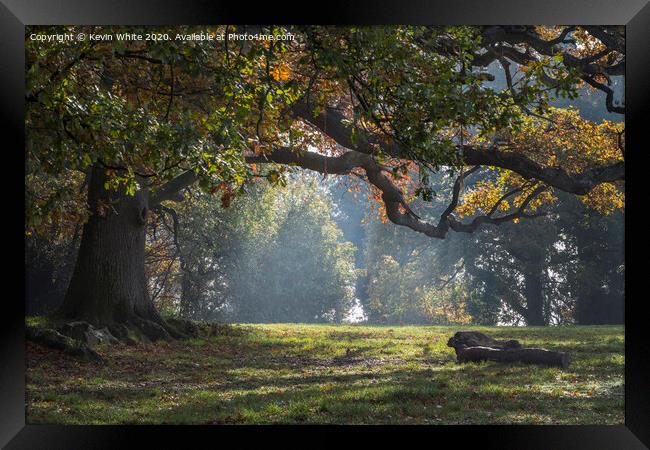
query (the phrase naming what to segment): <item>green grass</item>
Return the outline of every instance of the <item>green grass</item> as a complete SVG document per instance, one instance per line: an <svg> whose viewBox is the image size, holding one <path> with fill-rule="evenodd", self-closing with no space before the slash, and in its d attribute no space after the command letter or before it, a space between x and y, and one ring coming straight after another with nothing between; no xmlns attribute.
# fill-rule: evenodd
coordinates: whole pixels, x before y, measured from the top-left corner
<svg viewBox="0 0 650 450"><path fill-rule="evenodd" d="M108 363L104 366L79 361L53 350L28 343L27 396L27 422L33 424L254 424L266 423L426 424L622 424L624 420L624 332L621 326L531 328L321 325L275 324L271 325L234 325L213 338L132 346L121 345L97 348ZM497 339L514 338L529 346L539 346L568 352L572 361L569 370L522 365L507 365L490 362L457 365L452 349L446 346L447 339L458 329L473 329L489 333Z"/></svg>

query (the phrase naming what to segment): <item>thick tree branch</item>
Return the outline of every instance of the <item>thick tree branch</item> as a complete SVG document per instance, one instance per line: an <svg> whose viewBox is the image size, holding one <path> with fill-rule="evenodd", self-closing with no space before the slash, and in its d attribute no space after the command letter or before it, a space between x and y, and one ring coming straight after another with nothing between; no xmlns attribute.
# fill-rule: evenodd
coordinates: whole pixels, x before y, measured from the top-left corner
<svg viewBox="0 0 650 450"><path fill-rule="evenodd" d="M496 218L492 217L491 213L487 215L483 215L476 217L469 223L463 223L452 217L449 218L449 225L455 232L461 232L472 233L481 225L486 223L489 224L497 225L515 220L521 218L529 218L534 216L525 212L531 201L544 191L548 189L548 187L543 185L538 187L530 193L515 212Z"/></svg>
<svg viewBox="0 0 650 450"><path fill-rule="evenodd" d="M149 202L150 206L148 207L152 208L166 200L175 201L179 201L180 199L179 194L182 189L191 185L198 180L198 176L194 170L189 170L169 181L156 190L154 194L151 197Z"/></svg>
<svg viewBox="0 0 650 450"><path fill-rule="evenodd" d="M460 197L460 193L463 188L465 178L480 168L480 166L476 166L471 169L463 173L456 179L452 192L452 199L450 203L441 216L441 221L445 221L453 212L457 206Z"/></svg>
<svg viewBox="0 0 650 450"><path fill-rule="evenodd" d="M343 175L353 173L354 169L360 168L364 170L368 181L381 191L388 218L395 224L404 226L432 237L444 238L449 229L460 232L472 232L482 223L499 224L518 218L537 216L524 212L530 201L547 187L540 187L535 190L516 212L502 217L493 217L494 210L487 215L478 217L468 224L459 221L451 215L457 205L463 178L479 168L474 167L460 177L455 183L451 203L441 216L437 225L425 222L411 210L401 190L394 184L381 165L376 162L373 156L378 146L387 153L395 157L402 157L402 150L395 144L387 144L373 136L366 135L359 145L352 141L350 129L343 122L343 113L333 108L328 108L320 114L314 115L311 108L302 102L294 107L293 113L314 126L333 139L348 151L339 156L327 156L313 152L296 153L288 149L277 149L266 155L246 155L246 161L250 163L275 163L299 166L322 173ZM625 179L625 162L586 169L582 173L570 174L558 167L544 167L523 155L512 152L497 151L469 146L462 146L464 164L475 166L493 166L512 170L526 179L534 179L565 191L581 195L587 194L595 185ZM178 193L184 188L194 183L199 178L193 170L189 170L166 183L153 194L150 201L151 208L166 200L178 200Z"/></svg>
<svg viewBox="0 0 650 450"><path fill-rule="evenodd" d="M351 150L339 156L327 156L313 152L294 153L288 149L278 149L266 155L252 155L245 157L248 163L269 163L292 164L322 173L338 174L342 175L351 173L354 169L361 168L365 171L368 181L382 192L381 197L385 207L387 216L393 223L404 226L428 236L442 239L446 236L449 230L471 233L484 223L488 223L497 225L522 217L533 217L524 213L531 200L547 188L543 185L532 192L514 213L502 217L480 216L473 219L471 223L465 224L454 218L451 214L457 205L463 179L479 167L473 168L461 175L456 181L450 206L443 212L437 225L432 224L422 220L416 215L411 212L400 188L396 186L377 163L371 155Z"/></svg>
<svg viewBox="0 0 650 450"><path fill-rule="evenodd" d="M558 38L548 41L540 38L532 27L523 26L490 26L483 28L482 39L486 46L487 52L475 56L472 65L479 67L484 67L501 57L505 57L519 64L526 64L534 61L538 58L529 51L522 52L513 47L524 44L539 54L547 56L562 55L564 64L568 67L580 69L581 73L580 78L592 86L606 93L606 107L609 112L624 114L625 110L624 106L614 106L612 99L613 93L609 87L593 80L593 76L601 74L606 76L625 75L625 42L624 37L606 27L598 26L587 26L583 27L587 32L602 42L606 49L594 56L579 58L565 51L562 45L571 30L567 27ZM622 56L622 60L611 64L604 64L600 61L603 57L612 52L616 52Z"/></svg>
<svg viewBox="0 0 650 450"><path fill-rule="evenodd" d="M313 152L294 153L288 149L278 149L266 155L253 155L246 157L248 163L268 163L293 164L322 173L337 174L349 174L355 169L360 168L365 171L368 181L382 192L382 200L385 206L388 218L395 224L404 226L432 237L444 238L448 230L445 222L440 226L436 226L423 221L411 212L401 190L394 184L371 155L351 150L339 156L327 156Z"/></svg>
<svg viewBox="0 0 650 450"><path fill-rule="evenodd" d="M582 195L586 194L597 185L604 182L620 181L625 179L625 165L623 161L604 166L597 166L586 169L579 173L570 174L560 167L545 167L522 154L511 151L503 151L466 145L457 147L457 151L462 154L464 164L472 166L479 165L497 167L514 171L526 179L536 179L566 192ZM375 154L378 147L385 153L395 158L408 158L408 153L402 149L394 142L390 144L371 135L365 134L359 129L357 135L362 134L363 139L357 138L356 143L352 138L351 128L346 126L343 121L344 117L341 112L333 108L327 108L322 112L315 115L312 108L307 104L300 102L292 108L294 115L312 124L323 133L331 138L343 147L362 153L370 155Z"/></svg>
<svg viewBox="0 0 650 450"><path fill-rule="evenodd" d="M596 166L586 169L579 173L569 174L564 169L557 167L545 167L523 155L508 151L491 151L476 147L463 147L464 162L469 165L482 165L493 166L511 170L517 173L526 179L535 179L543 182L550 186L555 187L563 191L579 195L587 195L596 185L606 182L625 181L625 165L623 161L604 166Z"/></svg>

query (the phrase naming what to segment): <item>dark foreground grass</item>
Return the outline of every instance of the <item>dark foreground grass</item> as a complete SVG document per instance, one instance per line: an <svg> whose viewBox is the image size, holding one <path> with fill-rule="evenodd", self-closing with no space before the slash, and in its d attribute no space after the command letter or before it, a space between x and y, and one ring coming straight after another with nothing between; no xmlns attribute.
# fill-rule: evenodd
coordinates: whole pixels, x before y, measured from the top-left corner
<svg viewBox="0 0 650 450"><path fill-rule="evenodd" d="M270 325L238 325L227 327L217 336L195 340L134 346L99 347L108 364L83 363L58 352L29 343L27 351L27 422L31 424L239 424L280 423L419 424L622 424L624 420L624 341L622 326L530 328L462 327L486 332L499 339L514 338L529 346L538 346L569 352L572 366L566 371L535 366L484 363L456 364L453 351L445 342L459 327L348 326L278 324Z"/></svg>

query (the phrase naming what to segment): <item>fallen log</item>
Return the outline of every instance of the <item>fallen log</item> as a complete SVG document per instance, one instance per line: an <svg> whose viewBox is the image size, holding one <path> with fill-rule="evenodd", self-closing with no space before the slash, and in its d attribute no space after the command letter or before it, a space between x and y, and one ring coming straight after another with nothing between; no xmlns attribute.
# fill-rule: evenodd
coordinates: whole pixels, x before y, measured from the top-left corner
<svg viewBox="0 0 650 450"><path fill-rule="evenodd" d="M472 331L462 331L456 333L448 342L448 346L453 347L457 347L461 346L468 347L486 347L498 349L519 348L523 346L516 340L499 341L483 333Z"/></svg>
<svg viewBox="0 0 650 450"><path fill-rule="evenodd" d="M517 340L498 341L482 333L476 332L458 332L448 341L447 345L455 349L458 363L474 361L475 362L488 360L507 363L518 362L560 367L564 369L568 368L569 360L567 353L553 351L541 348L523 347Z"/></svg>

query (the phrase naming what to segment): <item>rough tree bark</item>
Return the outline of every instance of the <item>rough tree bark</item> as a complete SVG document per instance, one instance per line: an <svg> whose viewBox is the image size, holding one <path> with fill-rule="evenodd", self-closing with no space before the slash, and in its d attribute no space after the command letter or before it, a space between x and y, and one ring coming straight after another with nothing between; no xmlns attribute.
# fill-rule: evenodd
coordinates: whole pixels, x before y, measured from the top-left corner
<svg viewBox="0 0 650 450"><path fill-rule="evenodd" d="M156 310L149 296L144 268L145 228L149 205L149 194L146 187L129 196L121 186L117 191L104 188L107 179L106 170L96 164L92 170L88 186L88 204L90 216L84 227L75 269L64 301L58 313L62 318L87 321L98 326L107 326L116 337L123 339L131 328L137 330L151 340L166 339L179 335L173 328L167 325Z"/></svg>
<svg viewBox="0 0 650 450"><path fill-rule="evenodd" d="M500 362L519 362L560 367L564 369L568 368L569 360L567 353L552 351L540 348L525 348L516 340L498 341L480 332L462 332L457 332L446 344L455 349L458 362L479 361L490 360Z"/></svg>
<svg viewBox="0 0 650 450"><path fill-rule="evenodd" d="M543 268L536 264L532 264L532 267L527 267L525 274L525 287L524 289L526 301L525 318L527 326L543 326L547 325L544 315L544 300L543 289L542 272Z"/></svg>

